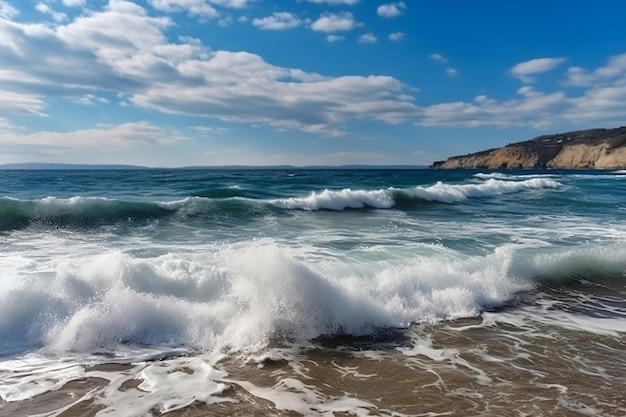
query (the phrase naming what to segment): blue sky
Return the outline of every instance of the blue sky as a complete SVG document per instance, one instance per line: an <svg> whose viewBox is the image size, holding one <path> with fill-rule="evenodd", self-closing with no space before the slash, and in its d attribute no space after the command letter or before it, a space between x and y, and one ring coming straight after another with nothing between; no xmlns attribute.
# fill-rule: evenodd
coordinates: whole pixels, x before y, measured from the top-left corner
<svg viewBox="0 0 626 417"><path fill-rule="evenodd" d="M548 133L596 127L615 127L626 124L626 4L623 0L571 1L498 0L461 1L277 0L0 0L0 163L27 162L110 163L168 166L245 164L256 165L426 164L454 155L482 150Z"/></svg>

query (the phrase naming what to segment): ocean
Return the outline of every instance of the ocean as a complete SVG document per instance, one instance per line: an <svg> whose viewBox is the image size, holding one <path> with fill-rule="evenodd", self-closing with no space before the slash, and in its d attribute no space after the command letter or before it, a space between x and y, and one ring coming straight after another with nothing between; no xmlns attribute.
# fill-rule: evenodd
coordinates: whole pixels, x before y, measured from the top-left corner
<svg viewBox="0 0 626 417"><path fill-rule="evenodd" d="M149 169L145 170L0 170L0 416L15 416L309 416L626 416L626 171L474 171L354 169Z"/></svg>

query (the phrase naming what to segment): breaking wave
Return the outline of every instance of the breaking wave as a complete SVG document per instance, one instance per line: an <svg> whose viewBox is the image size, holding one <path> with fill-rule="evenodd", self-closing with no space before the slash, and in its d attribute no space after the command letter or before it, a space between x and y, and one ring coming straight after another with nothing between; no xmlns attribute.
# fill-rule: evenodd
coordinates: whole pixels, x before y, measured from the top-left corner
<svg viewBox="0 0 626 417"><path fill-rule="evenodd" d="M523 181L505 181L493 179L477 184L449 184L438 182L431 186L421 186L403 189L392 188L375 190L354 190L350 189L336 190L327 190L312 193L306 197L271 200L272 204L278 207L290 209L313 210L327 209L332 210L354 209L367 207L374 208L390 208L401 202L417 202L421 201L451 203L458 203L473 198L495 197L500 195L530 190L547 189L552 189L560 187L560 183L551 179L539 178L533 178Z"/></svg>
<svg viewBox="0 0 626 417"><path fill-rule="evenodd" d="M6 277L7 284L0 287L0 352L13 352L41 346L55 352L75 351L86 352L115 349L120 345L183 347L198 350L232 349L251 350L264 347L274 339L304 341L327 335L369 335L381 328L405 327L413 323L453 319L478 315L486 309L508 304L519 292L536 288L547 280L552 286L573 285L581 278L596 282L626 279L626 246L620 243L552 251L547 248L520 244L507 244L484 256L466 256L450 250L435 256L416 256L400 263L372 264L357 276L346 272L355 269L342 262L333 266L322 266L293 255L289 249L267 240L237 244L197 255L172 253L152 258L136 258L117 252L50 261L53 274Z"/></svg>
<svg viewBox="0 0 626 417"><path fill-rule="evenodd" d="M130 219L137 220L144 220L162 217L171 214L171 210L160 205L147 202L130 202L98 197L75 197L64 199L49 197L33 200L25 200L6 198L0 198L0 230L6 230L17 229L35 225L40 226L53 226L92 227Z"/></svg>
<svg viewBox="0 0 626 417"><path fill-rule="evenodd" d="M305 197L294 197L275 199L256 199L240 197L212 198L196 196L168 202L124 201L100 197L74 197L66 199L51 197L32 200L23 200L4 197L0 199L0 230L11 230L34 226L47 227L89 228L128 222L141 222L164 218L184 221L191 218L224 214L246 216L262 215L271 209L304 210L336 210L369 208L384 209L395 207L400 203L416 205L423 202L459 203L474 198L485 198L530 190L553 189L560 187L560 182L546 178L533 178L520 181L507 181L491 178L481 183L475 184L449 184L438 182L431 186L420 186L412 188L393 188L370 190L358 190L349 189L316 191ZM239 190L232 190L235 195Z"/></svg>
<svg viewBox="0 0 626 417"><path fill-rule="evenodd" d="M521 180L537 178L557 178L562 176L560 174L546 173L520 174L510 174L499 172L494 172L490 173L477 173L473 175L476 177L482 179L490 179L513 180Z"/></svg>

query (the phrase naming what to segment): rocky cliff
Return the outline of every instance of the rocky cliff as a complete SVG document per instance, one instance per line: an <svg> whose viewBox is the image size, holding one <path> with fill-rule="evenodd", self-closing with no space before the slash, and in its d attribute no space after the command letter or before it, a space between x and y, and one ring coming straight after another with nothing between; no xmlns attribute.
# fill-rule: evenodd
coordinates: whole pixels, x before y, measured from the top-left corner
<svg viewBox="0 0 626 417"><path fill-rule="evenodd" d="M612 129L595 129L576 131L558 134L540 136L531 140L510 144L501 148L492 149L463 156L455 156L443 161L433 162L431 168L453 169L458 168L481 169L529 169L536 168L573 169L626 169L626 126Z"/></svg>

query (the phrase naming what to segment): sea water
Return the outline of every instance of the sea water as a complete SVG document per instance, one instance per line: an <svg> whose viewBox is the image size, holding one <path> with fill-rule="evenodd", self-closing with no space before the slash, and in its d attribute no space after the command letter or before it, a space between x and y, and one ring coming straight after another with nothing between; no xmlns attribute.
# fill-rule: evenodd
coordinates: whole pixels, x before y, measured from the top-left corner
<svg viewBox="0 0 626 417"><path fill-rule="evenodd" d="M100 170L0 171L0 416L73 416L342 415L495 415L626 416L626 171L485 171L300 169L183 170L149 169L145 170Z"/></svg>

